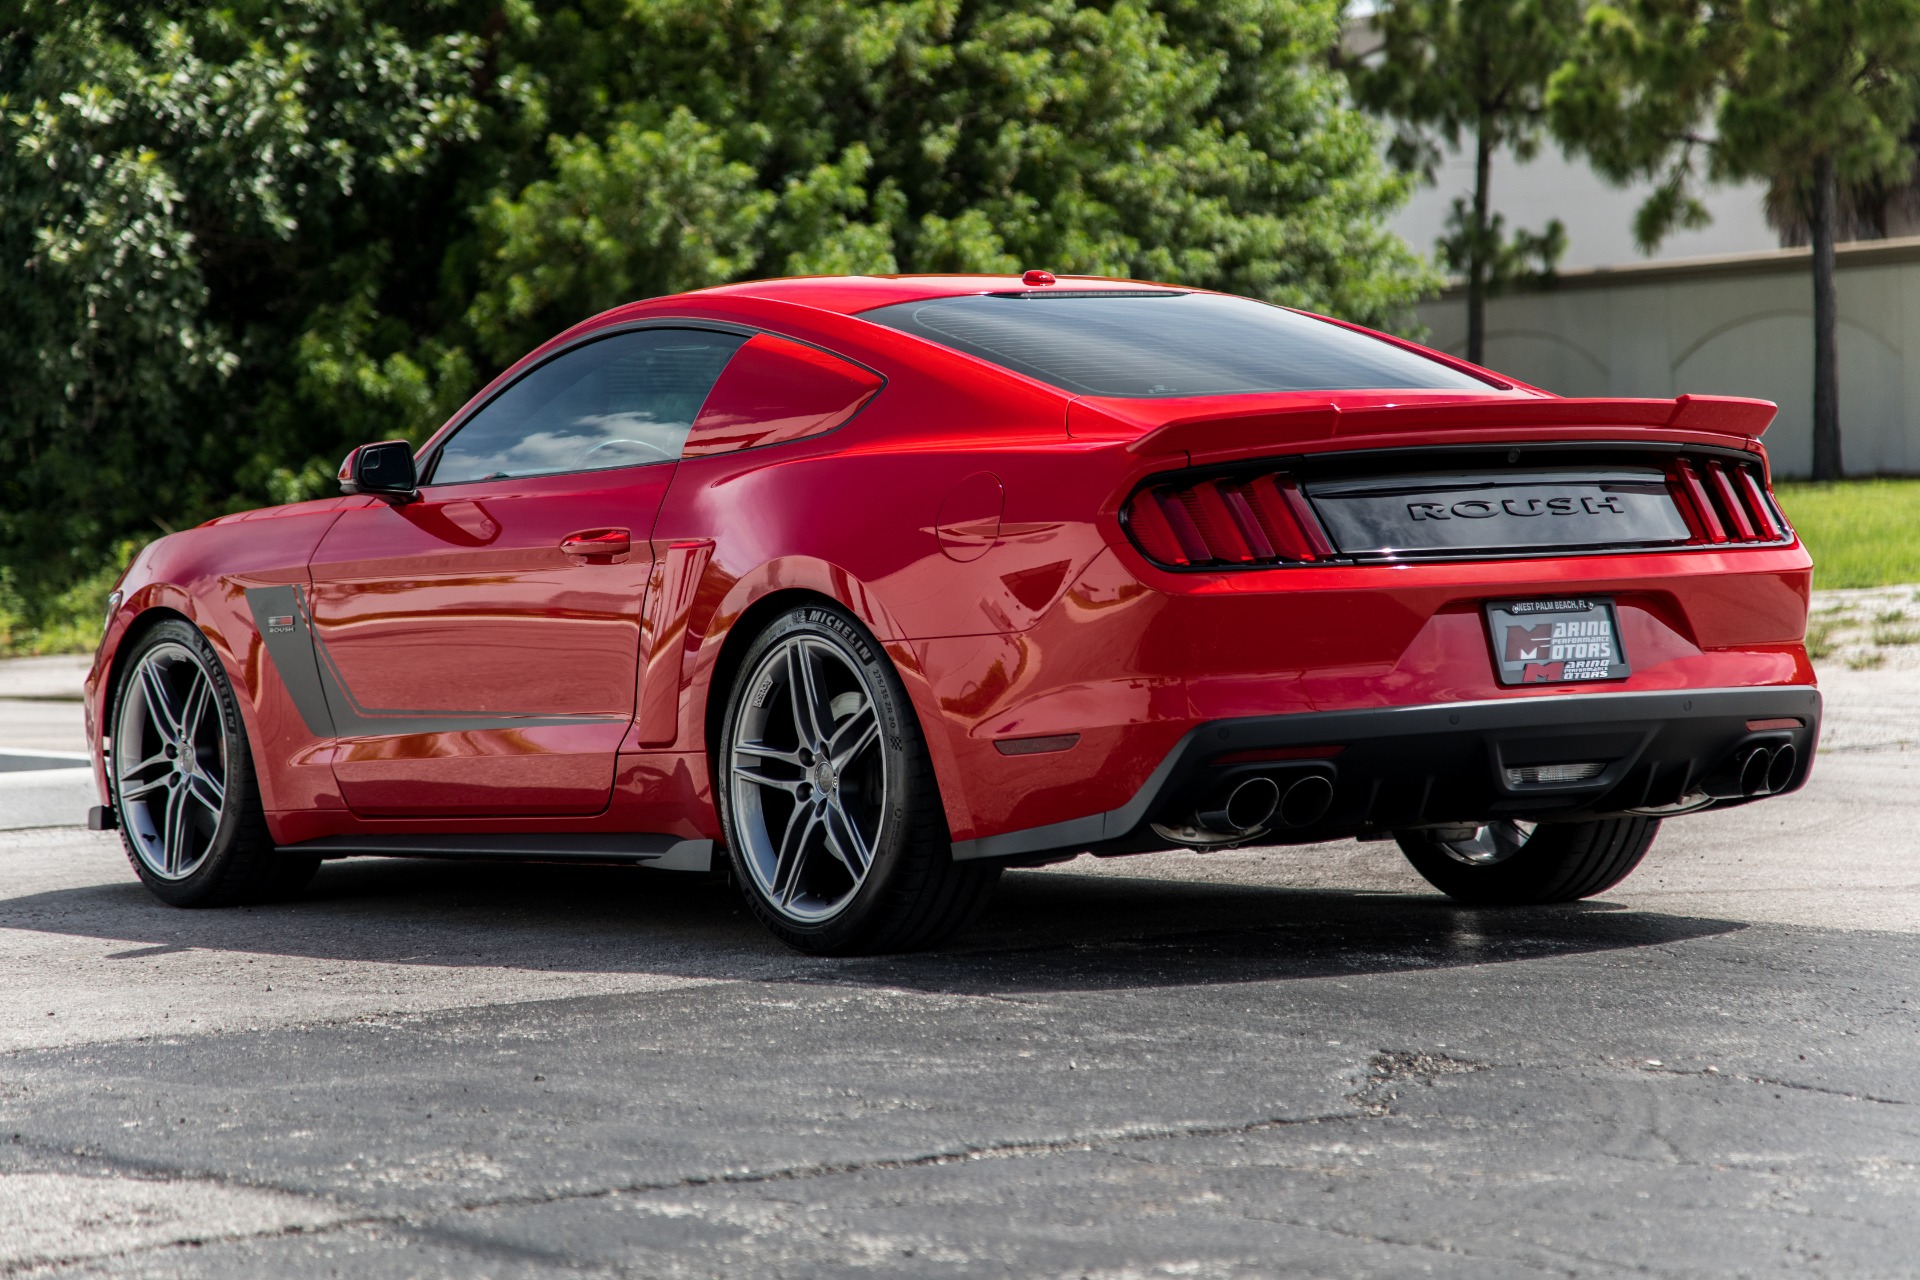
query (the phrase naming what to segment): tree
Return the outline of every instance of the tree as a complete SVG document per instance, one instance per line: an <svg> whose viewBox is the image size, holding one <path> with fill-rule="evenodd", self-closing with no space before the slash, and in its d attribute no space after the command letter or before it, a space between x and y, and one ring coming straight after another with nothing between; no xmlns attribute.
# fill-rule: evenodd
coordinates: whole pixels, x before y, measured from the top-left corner
<svg viewBox="0 0 1920 1280"><path fill-rule="evenodd" d="M1764 179L1774 208L1794 209L1806 223L1812 247L1814 341L1813 474L1819 480L1843 475L1838 393L1835 252L1842 188L1863 190L1905 182L1913 163L1906 137L1916 118L1916 83L1920 78L1920 0L1623 0L1594 8L1568 60L1554 76L1548 96L1554 130L1569 145L1586 151L1598 172L1617 182L1652 179L1656 188L1636 217L1635 238L1648 250L1674 228L1703 226L1708 218L1698 193L1700 183Z"/></svg>
<svg viewBox="0 0 1920 1280"><path fill-rule="evenodd" d="M90 572L117 538L217 515L238 491L265 497L277 461L332 441L338 420L302 402L303 343L368 298L389 294L399 329L427 329L431 313L414 305L422 275L431 298L435 248L444 242L430 213L446 150L477 137L479 114L470 89L482 65L479 39L360 3L130 6L25 0L0 35L0 298L0 569L11 569L25 597L43 596ZM410 370L390 361L383 376L405 383Z"/></svg>
<svg viewBox="0 0 1920 1280"><path fill-rule="evenodd" d="M588 0L536 5L485 0L15 0L0 35L0 298L0 567L11 566L23 599L81 577L118 537L246 506L331 492L333 466L354 442L429 431L507 361L566 324L633 298L755 276L801 272L1050 269L1131 274L1218 287L1386 326L1404 325L1433 276L1384 225L1408 184L1380 160L1377 126L1345 103L1346 83L1320 56L1338 32L1336 0Z"/></svg>
<svg viewBox="0 0 1920 1280"><path fill-rule="evenodd" d="M1343 103L1345 84L1318 56L1337 37L1338 6L1330 0L867 0L655 0L628 6L611 34L589 4L547 23L540 63L556 130L553 175L521 191L501 189L487 211L480 321L497 359L583 309L622 300L621 285L700 249L636 236L590 248L591 229L550 211L594 205L590 188L610 177L639 190L627 215L646 223L661 162L704 166L701 181L736 192L719 217L741 220L726 275L843 271L1001 271L1032 266L1202 284L1390 325L1402 324L1428 278L1383 224L1406 185L1365 152L1378 145L1373 125ZM605 101L583 102L574 85L594 84Z"/></svg>
<svg viewBox="0 0 1920 1280"><path fill-rule="evenodd" d="M1442 142L1457 150L1468 137L1475 159L1472 198L1455 198L1446 236L1438 244L1442 263L1467 280L1468 359L1484 362L1486 298L1518 280L1550 274L1565 245L1564 227L1556 218L1538 233L1518 228L1509 238L1501 216L1491 210L1492 160L1504 145L1522 162L1537 153L1545 122L1547 79L1579 29L1582 0L1383 0L1372 16L1379 47L1352 63L1350 74L1358 102L1397 123L1391 154L1396 163L1433 181Z"/></svg>

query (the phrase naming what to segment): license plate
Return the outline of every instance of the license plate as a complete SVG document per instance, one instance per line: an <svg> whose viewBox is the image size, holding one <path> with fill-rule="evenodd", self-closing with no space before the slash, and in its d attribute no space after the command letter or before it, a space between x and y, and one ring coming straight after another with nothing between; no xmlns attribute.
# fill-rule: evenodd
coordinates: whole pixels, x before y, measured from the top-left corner
<svg viewBox="0 0 1920 1280"><path fill-rule="evenodd" d="M1621 642L1615 607L1610 599L1588 597L1489 602L1485 609L1499 683L1508 685L1623 679L1631 673Z"/></svg>

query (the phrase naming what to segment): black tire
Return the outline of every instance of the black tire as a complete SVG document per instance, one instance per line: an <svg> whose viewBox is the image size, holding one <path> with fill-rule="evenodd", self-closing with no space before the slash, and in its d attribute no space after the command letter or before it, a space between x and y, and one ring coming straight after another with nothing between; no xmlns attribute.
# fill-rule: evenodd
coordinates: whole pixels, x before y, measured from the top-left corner
<svg viewBox="0 0 1920 1280"><path fill-rule="evenodd" d="M1580 822L1542 823L1528 832L1509 823L1482 828L1480 844L1444 840L1431 831L1419 830L1396 833L1400 848L1416 870L1437 889L1457 900L1474 906L1522 906L1569 902L1604 893L1636 869L1660 828L1659 819L1629 816ZM1477 863L1468 859L1491 848L1495 859Z"/></svg>
<svg viewBox="0 0 1920 1280"><path fill-rule="evenodd" d="M812 955L846 955L906 951L932 946L968 925L986 906L1001 871L998 865L954 862L938 786L916 715L901 680L879 643L852 616L823 601L798 607L773 620L754 640L737 669L714 759L714 786L733 876L752 911L783 943ZM840 696L827 699L824 687L816 704L824 710L852 698L845 725L870 711L878 731L842 777L827 773L825 785L806 781L831 752L804 766L792 760L774 761L770 751L737 751L738 744L770 740L770 719L796 682L778 683L795 661L821 663L813 671L842 681ZM817 844L803 831L790 864L780 856L787 843L771 834L776 826L790 839L802 803L837 806L842 822L857 812L863 826L853 837L871 850L861 880L844 858L836 872L829 820L821 819ZM844 878L810 901L811 913L801 911L796 892L808 861ZM736 777L736 761L753 765L743 781ZM776 789L760 779L786 769ZM794 796L782 813L776 809L783 794ZM789 703L796 723L802 714L796 701ZM797 743L790 755L806 756ZM777 899L784 884L787 906Z"/></svg>
<svg viewBox="0 0 1920 1280"><path fill-rule="evenodd" d="M311 879L319 864L317 857L278 854L265 821L248 738L233 690L215 651L199 630L183 619L169 619L147 631L124 658L107 721L114 738L107 768L123 847L137 876L158 899L178 907L215 907L270 900L295 894ZM218 803L196 800L193 862L178 869L185 874L169 875L150 861L164 862L171 822L155 822L154 804L171 805L173 784L158 784L141 796L131 794L127 772L134 764L122 753L143 748L129 737L165 738L153 720L147 690L137 717L129 704L130 691L151 662L157 670L176 671L171 688L200 687L192 681L203 676L208 690L199 714L179 737L187 745L169 756L199 756L210 768L217 761L221 777ZM181 772L151 754L158 767L139 776L156 778ZM161 846L157 855L152 841L157 835Z"/></svg>

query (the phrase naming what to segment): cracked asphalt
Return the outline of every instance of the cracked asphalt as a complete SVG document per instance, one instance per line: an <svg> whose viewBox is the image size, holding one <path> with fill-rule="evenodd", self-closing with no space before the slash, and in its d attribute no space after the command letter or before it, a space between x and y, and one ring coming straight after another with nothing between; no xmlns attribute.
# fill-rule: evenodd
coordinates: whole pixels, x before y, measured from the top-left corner
<svg viewBox="0 0 1920 1280"><path fill-rule="evenodd" d="M171 911L137 887L114 840L69 826L0 831L0 1274L142 1277L985 1276L1910 1276L1920 1269L1920 993L1919 673L1838 671L1829 676L1829 746L1800 796L1669 823L1641 871L1604 899L1519 913L1464 910L1427 891L1388 844L1096 860L1013 874L983 924L940 953L847 962L783 952L714 882L667 872L370 860L329 865L299 902L223 913ZM35 703L33 750L62 749L44 703Z"/></svg>

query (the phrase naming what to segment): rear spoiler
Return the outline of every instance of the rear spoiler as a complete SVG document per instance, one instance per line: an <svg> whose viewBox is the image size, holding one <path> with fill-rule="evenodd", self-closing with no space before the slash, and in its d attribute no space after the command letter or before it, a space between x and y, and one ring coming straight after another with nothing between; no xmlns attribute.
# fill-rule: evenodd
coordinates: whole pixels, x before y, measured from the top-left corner
<svg viewBox="0 0 1920 1280"><path fill-rule="evenodd" d="M1778 406L1768 401L1735 397L1683 395L1675 399L1589 398L1500 398L1345 409L1331 403L1278 410L1270 409L1178 419L1150 430L1126 445L1135 454L1211 453L1293 445L1339 437L1482 428L1546 427L1638 427L1758 438L1773 420Z"/></svg>

